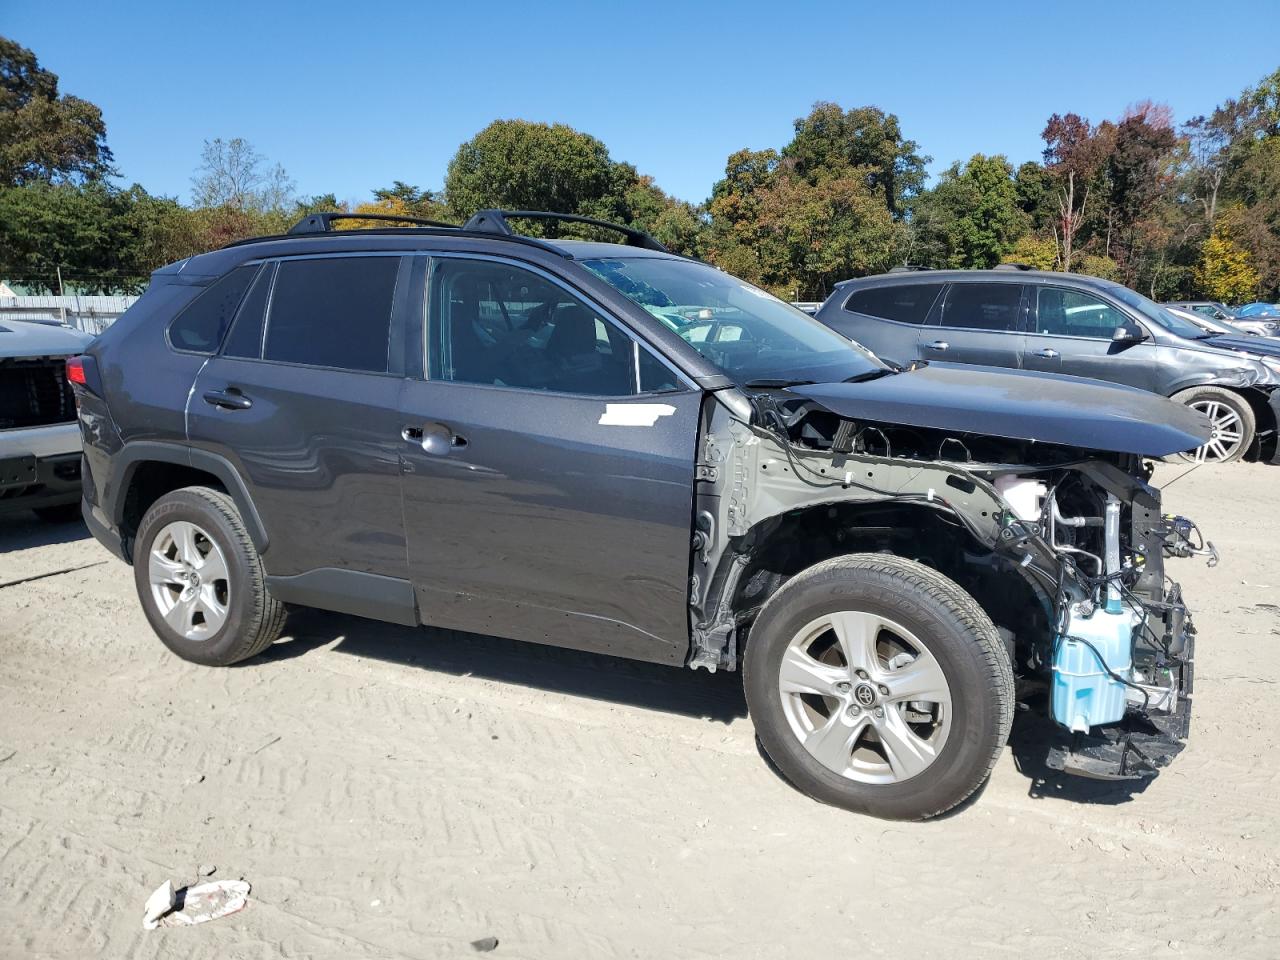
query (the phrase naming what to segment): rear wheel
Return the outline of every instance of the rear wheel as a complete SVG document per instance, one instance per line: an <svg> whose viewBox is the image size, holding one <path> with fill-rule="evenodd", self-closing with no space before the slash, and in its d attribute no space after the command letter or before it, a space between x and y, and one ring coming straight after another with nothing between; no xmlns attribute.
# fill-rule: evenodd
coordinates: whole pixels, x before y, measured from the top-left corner
<svg viewBox="0 0 1280 960"><path fill-rule="evenodd" d="M286 609L267 592L263 567L234 503L225 493L205 487L188 487L164 495L147 511L139 527L134 552L135 585L146 616L160 639L178 656L204 665L225 666L256 655L273 643L283 629Z"/></svg>
<svg viewBox="0 0 1280 960"><path fill-rule="evenodd" d="M1194 451L1181 455L1183 459L1204 462L1226 463L1239 459L1252 445L1256 431L1256 417L1249 403L1238 394L1224 388L1204 386L1190 389L1174 395L1172 399L1206 415L1211 422L1212 432L1209 442Z"/></svg>
<svg viewBox="0 0 1280 960"><path fill-rule="evenodd" d="M997 631L973 598L944 576L913 561L878 554L848 556L824 562L792 578L767 604L750 631L744 665L744 682L750 712L765 752L794 784L818 800L855 811L893 819L924 819L945 812L972 794L987 777L1008 737L1013 711L1013 681L1009 659Z"/></svg>

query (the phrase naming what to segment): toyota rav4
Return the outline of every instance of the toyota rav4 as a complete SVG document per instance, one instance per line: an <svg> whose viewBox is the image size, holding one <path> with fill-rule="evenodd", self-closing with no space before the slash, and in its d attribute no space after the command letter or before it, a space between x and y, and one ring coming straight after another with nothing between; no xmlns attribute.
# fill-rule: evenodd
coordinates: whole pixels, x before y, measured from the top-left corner
<svg viewBox="0 0 1280 960"><path fill-rule="evenodd" d="M1058 767L1107 777L1147 777L1179 751L1187 729L1194 635L1177 585L1164 575L1165 556L1209 551L1190 522L1163 514L1147 460L1199 447L1209 434L1205 416L1150 393L1066 377L941 364L896 368L770 295L631 229L589 221L576 229L619 231L622 244L516 235L510 220L576 221L553 213L482 211L462 227L432 223L342 231L340 214L311 215L285 235L242 242L158 270L143 298L75 363L86 463L84 515L95 535L132 568L139 600L157 635L180 658L222 666L259 654L281 634L289 605L311 606L404 624L460 629L711 671L742 669L748 707L763 747L790 781L824 802L884 817L925 819L956 806L982 784L1006 743L1018 698L1042 701L1062 734L1049 748Z"/></svg>

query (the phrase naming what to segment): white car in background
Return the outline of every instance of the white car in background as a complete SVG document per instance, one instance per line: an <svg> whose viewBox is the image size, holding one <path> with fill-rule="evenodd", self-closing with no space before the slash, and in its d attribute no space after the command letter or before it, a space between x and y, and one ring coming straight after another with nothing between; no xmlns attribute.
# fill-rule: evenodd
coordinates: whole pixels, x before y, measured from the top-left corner
<svg viewBox="0 0 1280 960"><path fill-rule="evenodd" d="M79 518L81 491L81 439L74 396L66 377L66 358L80 354L92 339L88 334L66 327L23 321L0 320L0 516L30 509L49 522L68 522Z"/></svg>

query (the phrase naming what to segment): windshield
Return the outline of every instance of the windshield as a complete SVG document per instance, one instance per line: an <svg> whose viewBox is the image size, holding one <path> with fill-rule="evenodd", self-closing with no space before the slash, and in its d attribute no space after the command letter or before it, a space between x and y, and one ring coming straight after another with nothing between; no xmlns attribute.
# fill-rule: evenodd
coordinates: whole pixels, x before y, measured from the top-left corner
<svg viewBox="0 0 1280 960"><path fill-rule="evenodd" d="M758 380L825 382L864 378L890 369L872 354L779 299L713 267L687 260L640 257L586 260L583 265L683 338L739 385Z"/></svg>
<svg viewBox="0 0 1280 960"><path fill-rule="evenodd" d="M1153 301L1122 285L1108 283L1106 287L1109 293L1170 333L1188 339L1204 339L1212 335L1191 321L1178 316Z"/></svg>

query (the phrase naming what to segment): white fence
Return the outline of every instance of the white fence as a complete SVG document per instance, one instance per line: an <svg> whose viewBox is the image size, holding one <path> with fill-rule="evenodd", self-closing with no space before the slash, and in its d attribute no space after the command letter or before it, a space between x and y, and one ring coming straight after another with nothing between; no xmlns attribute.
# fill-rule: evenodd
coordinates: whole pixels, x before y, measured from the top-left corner
<svg viewBox="0 0 1280 960"><path fill-rule="evenodd" d="M137 300L137 296L72 296L24 296L0 297L0 321L13 320L69 325L94 335L101 333Z"/></svg>

